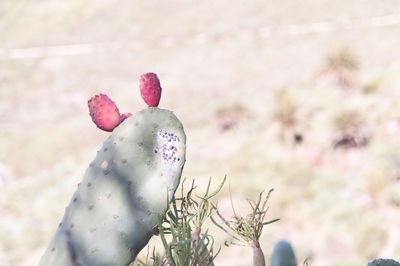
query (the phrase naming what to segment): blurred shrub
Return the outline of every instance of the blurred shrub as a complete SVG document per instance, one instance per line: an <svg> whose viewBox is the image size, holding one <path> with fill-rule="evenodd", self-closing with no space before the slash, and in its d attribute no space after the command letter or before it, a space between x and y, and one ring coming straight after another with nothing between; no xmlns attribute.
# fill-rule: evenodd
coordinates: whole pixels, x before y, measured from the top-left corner
<svg viewBox="0 0 400 266"><path fill-rule="evenodd" d="M218 106L214 111L216 117L218 126L221 131L226 131L231 129L235 127L246 117L247 117L247 110L245 106L238 102L234 102L228 105Z"/></svg>
<svg viewBox="0 0 400 266"><path fill-rule="evenodd" d="M382 85L382 81L381 78L376 78L366 82L363 86L363 93L366 94L371 94L376 92L380 89Z"/></svg>
<svg viewBox="0 0 400 266"><path fill-rule="evenodd" d="M365 123L364 117L358 112L354 110L350 109L343 109L334 116L332 123L336 136L333 142L333 146L336 148L341 148L339 147L347 148L362 147L366 145L368 141L367 137L363 131Z"/></svg>
<svg viewBox="0 0 400 266"><path fill-rule="evenodd" d="M359 131L362 126L363 126L364 122L363 118L357 111L349 109L343 109L335 115L333 122L334 128L342 133L350 133Z"/></svg>
<svg viewBox="0 0 400 266"><path fill-rule="evenodd" d="M356 247L358 253L364 257L369 259L373 259L379 256L379 252L385 244L387 239L387 235L386 231L382 227L382 222L378 220L369 219L369 220L359 224L354 230L356 231L356 243L355 247Z"/></svg>
<svg viewBox="0 0 400 266"><path fill-rule="evenodd" d="M297 108L292 97L288 91L287 89L279 89L275 94L275 105L273 113L273 118L278 121L285 127L291 127L295 125L296 121L296 110Z"/></svg>
<svg viewBox="0 0 400 266"><path fill-rule="evenodd" d="M347 88L354 87L357 83L357 77L358 71L360 67L360 63L358 57L347 47L343 47L332 50L327 56L320 72L325 75L331 76L339 86L343 88Z"/></svg>

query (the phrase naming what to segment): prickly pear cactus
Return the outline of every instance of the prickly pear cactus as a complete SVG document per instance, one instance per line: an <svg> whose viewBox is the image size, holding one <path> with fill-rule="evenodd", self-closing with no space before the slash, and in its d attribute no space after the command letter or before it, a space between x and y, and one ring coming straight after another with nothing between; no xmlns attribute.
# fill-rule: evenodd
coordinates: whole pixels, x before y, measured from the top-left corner
<svg viewBox="0 0 400 266"><path fill-rule="evenodd" d="M297 264L294 252L290 243L286 241L282 240L275 244L271 258L271 261L270 265L273 266L296 266Z"/></svg>
<svg viewBox="0 0 400 266"><path fill-rule="evenodd" d="M400 263L395 261L395 260L390 259L386 259L378 258L380 259L376 259L373 261L368 263L367 266L400 266Z"/></svg>
<svg viewBox="0 0 400 266"><path fill-rule="evenodd" d="M104 143L94 160L86 171L83 180L78 187L52 240L42 258L40 265L44 266L89 265L127 265L133 261L138 253L147 243L151 237L159 215L163 216L167 207L167 194L171 201L179 183L185 160L185 147L186 137L181 123L171 111L150 107L129 117L114 129L111 135Z"/></svg>

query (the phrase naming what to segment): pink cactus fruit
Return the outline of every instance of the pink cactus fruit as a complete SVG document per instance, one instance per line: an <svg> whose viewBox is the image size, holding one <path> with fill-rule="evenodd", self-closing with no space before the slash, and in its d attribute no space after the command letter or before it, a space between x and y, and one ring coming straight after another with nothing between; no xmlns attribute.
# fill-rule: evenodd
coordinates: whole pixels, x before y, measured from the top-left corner
<svg viewBox="0 0 400 266"><path fill-rule="evenodd" d="M157 107L159 103L161 95L162 89L160 85L160 81L155 73L147 73L140 76L140 88L141 96L145 102L149 107Z"/></svg>
<svg viewBox="0 0 400 266"><path fill-rule="evenodd" d="M132 115L131 113L125 113L121 115L120 119L120 123L122 123L124 120Z"/></svg>
<svg viewBox="0 0 400 266"><path fill-rule="evenodd" d="M116 127L120 124L120 114L118 109L114 102L105 94L101 94L93 97L88 101L88 105L91 118L98 128L102 129L102 130L111 132Z"/></svg>

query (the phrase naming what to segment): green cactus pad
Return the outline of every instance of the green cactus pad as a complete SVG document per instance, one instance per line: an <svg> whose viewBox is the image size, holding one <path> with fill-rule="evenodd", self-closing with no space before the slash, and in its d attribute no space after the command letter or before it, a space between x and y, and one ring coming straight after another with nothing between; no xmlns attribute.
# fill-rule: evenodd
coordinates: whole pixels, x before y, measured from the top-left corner
<svg viewBox="0 0 400 266"><path fill-rule="evenodd" d="M170 111L157 108L148 108L128 118L114 130L111 136L106 140L87 170L65 213L60 225L42 258L40 265L46 266L89 265L127 265L132 262L140 251L147 243L153 234L153 228L157 225L158 215L164 215L167 207L167 196L171 200L179 184L182 171L185 161L186 137L182 125L175 115Z"/></svg>
<svg viewBox="0 0 400 266"><path fill-rule="evenodd" d="M378 258L380 259L376 259L373 261L368 263L367 266L400 266L400 263L392 259L386 259Z"/></svg>
<svg viewBox="0 0 400 266"><path fill-rule="evenodd" d="M270 266L296 266L297 264L294 252L292 247L290 243L286 241L282 240L275 244L271 258Z"/></svg>

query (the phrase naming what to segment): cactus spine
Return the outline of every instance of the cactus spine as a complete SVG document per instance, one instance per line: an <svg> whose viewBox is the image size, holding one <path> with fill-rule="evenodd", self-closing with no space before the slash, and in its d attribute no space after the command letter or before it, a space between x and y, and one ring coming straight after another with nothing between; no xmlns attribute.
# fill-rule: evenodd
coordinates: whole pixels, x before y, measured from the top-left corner
<svg viewBox="0 0 400 266"><path fill-rule="evenodd" d="M171 200L179 183L185 160L185 147L186 137L181 123L171 111L150 107L129 117L122 123L114 129L111 135L104 143L94 160L86 171L83 179L74 195L56 232L41 260L40 266L57 265L61 266L74 265L102 265L106 266L121 265L127 265L132 262L151 237L159 215L164 215L167 207L167 197Z"/></svg>

